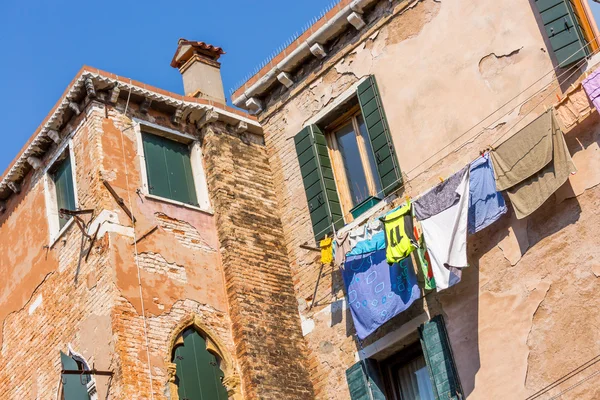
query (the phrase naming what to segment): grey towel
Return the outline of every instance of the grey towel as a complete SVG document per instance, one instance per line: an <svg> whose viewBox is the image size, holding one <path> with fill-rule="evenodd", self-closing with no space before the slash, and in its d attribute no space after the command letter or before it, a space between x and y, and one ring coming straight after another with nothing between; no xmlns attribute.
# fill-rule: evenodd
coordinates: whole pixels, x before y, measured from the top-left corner
<svg viewBox="0 0 600 400"><path fill-rule="evenodd" d="M542 205L568 178L570 173L576 171L564 139L564 136L556 121L552 110L548 110L530 124L504 142L496 149L490 153L495 173L497 190L506 190L513 206L517 218L521 219L529 215Z"/></svg>
<svg viewBox="0 0 600 400"><path fill-rule="evenodd" d="M416 219L420 221L424 220L440 213L451 207L459 201L460 196L456 191L466 173L468 172L469 166L468 165L450 177L434 187L414 201L413 204Z"/></svg>

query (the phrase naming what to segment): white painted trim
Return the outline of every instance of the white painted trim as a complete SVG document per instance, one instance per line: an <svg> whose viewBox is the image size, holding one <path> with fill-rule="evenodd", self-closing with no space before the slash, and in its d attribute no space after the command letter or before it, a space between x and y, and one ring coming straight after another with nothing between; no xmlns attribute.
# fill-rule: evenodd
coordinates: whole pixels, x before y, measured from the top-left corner
<svg viewBox="0 0 600 400"><path fill-rule="evenodd" d="M54 246L74 222L74 218L71 218L56 235L55 237L51 238L49 246L51 248L55 247Z"/></svg>
<svg viewBox="0 0 600 400"><path fill-rule="evenodd" d="M190 160L198 204L201 210L211 210L211 206L210 202L207 182L203 164L202 148L199 141L193 141L190 147Z"/></svg>
<svg viewBox="0 0 600 400"><path fill-rule="evenodd" d="M43 181L44 179L44 194L46 206L46 215L48 224L49 236L49 247L52 248L73 222L73 217L60 229L60 224L55 185L53 180L48 171L53 167L59 157L68 151L71 164L72 179L73 185L75 208L79 208L78 189L76 177L77 173L73 142L71 138L63 143L44 170ZM72 131L75 132L79 127Z"/></svg>
<svg viewBox="0 0 600 400"><path fill-rule="evenodd" d="M427 313L422 313L388 334L379 339L373 343L363 348L363 350L355 353L357 360L360 360L372 357L396 344L417 330L419 326L430 320L430 319Z"/></svg>
<svg viewBox="0 0 600 400"><path fill-rule="evenodd" d="M185 203L175 200L170 199L155 195L145 193L144 196L149 199L156 201L167 203L175 205L180 206L194 210L203 212L212 215L215 213L212 209L205 209Z"/></svg>
<svg viewBox="0 0 600 400"><path fill-rule="evenodd" d="M203 160L201 146L197 138L187 134L134 118L133 121L133 127L137 142L137 151L140 161L140 169L142 184L142 192L146 198L172 204L207 213L212 215L213 211L210 205L209 195L205 172L203 165ZM149 193L148 175L146 165L142 136L142 126L146 126L152 129L152 133L159 135L165 133L164 137L173 140L173 136L177 138L185 139L185 143L189 143L190 153L190 161L194 186L199 206L195 206L171 199L155 195Z"/></svg>
<svg viewBox="0 0 600 400"><path fill-rule="evenodd" d="M357 95L357 90L358 86L369 78L367 75L355 83L341 94L331 103L325 107L312 117L307 120L303 125L303 128L309 125L317 124L343 103L348 100L352 97Z"/></svg>
<svg viewBox="0 0 600 400"><path fill-rule="evenodd" d="M386 198L385 198L362 214L351 222L347 224L338 230L338 234L342 234L355 228L364 223L383 210L397 198L397 194L393 194Z"/></svg>

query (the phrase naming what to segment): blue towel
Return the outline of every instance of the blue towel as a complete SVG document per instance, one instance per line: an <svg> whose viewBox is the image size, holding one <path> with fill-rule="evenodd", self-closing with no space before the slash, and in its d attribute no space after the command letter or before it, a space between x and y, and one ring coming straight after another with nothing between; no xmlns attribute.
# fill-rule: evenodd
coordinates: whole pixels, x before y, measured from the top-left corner
<svg viewBox="0 0 600 400"><path fill-rule="evenodd" d="M483 229L498 220L501 216L507 212L507 208L505 202L501 193L496 191L496 184L492 164L489 158L489 153L485 153L470 164L470 192L468 216L468 233L473 234Z"/></svg>
<svg viewBox="0 0 600 400"><path fill-rule="evenodd" d="M385 249L361 255L347 256L342 273L346 289L348 305L351 311L357 335L362 340L386 322L408 308L421 294L410 256L391 266L387 265Z"/></svg>

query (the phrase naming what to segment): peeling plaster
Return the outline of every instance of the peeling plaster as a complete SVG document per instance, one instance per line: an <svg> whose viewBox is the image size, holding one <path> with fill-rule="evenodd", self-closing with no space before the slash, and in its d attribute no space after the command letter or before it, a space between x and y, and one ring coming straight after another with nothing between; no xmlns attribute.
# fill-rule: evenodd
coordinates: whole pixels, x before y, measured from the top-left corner
<svg viewBox="0 0 600 400"><path fill-rule="evenodd" d="M508 230L508 235L497 245L502 251L505 257L513 266L518 263L529 247L529 244L527 232L527 224L528 226L527 218L521 219L517 219L515 213L509 208L510 218L510 224Z"/></svg>

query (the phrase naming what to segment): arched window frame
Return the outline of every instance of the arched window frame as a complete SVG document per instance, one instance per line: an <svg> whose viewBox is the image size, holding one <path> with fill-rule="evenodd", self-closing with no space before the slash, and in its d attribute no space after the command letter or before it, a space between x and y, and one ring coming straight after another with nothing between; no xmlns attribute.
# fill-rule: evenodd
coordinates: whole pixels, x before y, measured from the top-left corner
<svg viewBox="0 0 600 400"><path fill-rule="evenodd" d="M165 363L168 371L168 382L170 397L171 400L179 400L178 389L176 382L176 364L171 361L172 354L176 347L183 343L182 333L189 328L193 328L206 340L206 350L216 356L220 361L220 367L224 375L223 382L230 400L242 400L240 378L233 360L227 351L224 345L212 331L204 324L199 316L195 315L190 315L179 323L174 330L168 345L167 359Z"/></svg>

